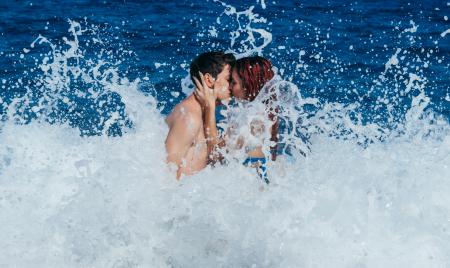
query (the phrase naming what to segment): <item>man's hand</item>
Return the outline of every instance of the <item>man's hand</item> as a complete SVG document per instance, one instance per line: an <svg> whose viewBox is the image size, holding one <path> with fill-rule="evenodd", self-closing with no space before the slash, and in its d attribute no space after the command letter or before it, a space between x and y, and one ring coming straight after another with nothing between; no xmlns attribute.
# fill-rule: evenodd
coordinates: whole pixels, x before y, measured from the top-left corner
<svg viewBox="0 0 450 268"><path fill-rule="evenodd" d="M194 79L196 86L196 88L194 92L194 94L197 99L202 107L203 108L214 109L215 111L215 105L217 97L216 82L213 89L208 87L205 81L204 75L200 72L199 73L201 79L201 83L195 76Z"/></svg>

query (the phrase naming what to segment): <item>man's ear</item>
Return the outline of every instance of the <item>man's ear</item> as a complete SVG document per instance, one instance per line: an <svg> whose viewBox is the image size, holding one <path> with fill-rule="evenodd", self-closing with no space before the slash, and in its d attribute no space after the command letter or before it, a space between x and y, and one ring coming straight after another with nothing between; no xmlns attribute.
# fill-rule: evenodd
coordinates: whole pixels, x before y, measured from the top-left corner
<svg viewBox="0 0 450 268"><path fill-rule="evenodd" d="M214 85L215 80L211 74L210 73L206 73L205 75L204 73L204 78L207 86L210 88L212 88Z"/></svg>

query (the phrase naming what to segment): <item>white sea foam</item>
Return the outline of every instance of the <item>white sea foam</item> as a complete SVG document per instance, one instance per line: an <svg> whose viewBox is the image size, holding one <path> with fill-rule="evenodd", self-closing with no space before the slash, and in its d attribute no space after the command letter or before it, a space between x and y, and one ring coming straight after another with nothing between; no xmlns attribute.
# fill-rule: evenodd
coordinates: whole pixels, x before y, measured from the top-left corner
<svg viewBox="0 0 450 268"><path fill-rule="evenodd" d="M450 34L450 29L447 29L447 30L441 33L441 37L444 37L448 34Z"/></svg>
<svg viewBox="0 0 450 268"><path fill-rule="evenodd" d="M399 64L398 54L402 51L401 50L400 48L397 48L395 54L391 56L391 58L386 62L385 67L385 72L391 68L391 67Z"/></svg>
<svg viewBox="0 0 450 268"><path fill-rule="evenodd" d="M413 20L410 20L411 28L408 28L403 31L403 33L416 33L419 26L415 24Z"/></svg>
<svg viewBox="0 0 450 268"><path fill-rule="evenodd" d="M266 5L265 0L257 0L257 3L261 2L260 3L262 8L265 9L266 9L267 6Z"/></svg>
<svg viewBox="0 0 450 268"><path fill-rule="evenodd" d="M312 150L307 158L287 158L283 156L269 167L270 187L264 186L252 171L235 162L212 169L208 168L196 175L176 181L164 162L165 156L163 144L167 129L159 112L150 106L135 105L139 120L135 131L119 138L107 137L80 137L79 132L67 126L35 122L27 125L16 125L10 122L3 126L0 139L5 146L0 147L0 199L2 228L0 234L0 265L26 267L121 267L140 266L163 267L209 266L234 267L303 267L322 266L347 267L351 266L400 267L413 263L415 267L444 267L450 261L450 202L448 198L450 190L450 137L447 125L435 138L410 137L395 138L387 142L373 144L364 149L352 140L337 140L325 134L312 136Z"/></svg>

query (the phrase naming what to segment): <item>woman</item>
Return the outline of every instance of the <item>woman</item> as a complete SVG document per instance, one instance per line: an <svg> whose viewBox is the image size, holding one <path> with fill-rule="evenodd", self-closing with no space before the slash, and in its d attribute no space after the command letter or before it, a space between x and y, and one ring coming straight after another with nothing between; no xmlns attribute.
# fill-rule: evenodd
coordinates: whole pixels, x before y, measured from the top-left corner
<svg viewBox="0 0 450 268"><path fill-rule="evenodd" d="M205 107L204 128L206 133L209 157L212 164L223 158L218 152L218 148L223 147L226 142L228 150L233 149L237 150L244 149L246 156L244 165L255 167L260 177L267 183L269 183L266 171L267 155L272 155L272 160L276 159L276 147L278 126L276 114L278 109L273 104L277 98L269 89L265 88L264 97L260 96L260 93L266 84L275 77L272 64L269 60L258 56L248 57L237 60L232 71L230 87L231 95L238 101L238 107L232 110L228 115L228 123L227 134L224 139L220 139L217 131L215 113L215 90L204 88L205 83L196 80L197 88L195 93L198 99L205 103ZM264 145L268 139L271 143L270 148L270 152L264 152Z"/></svg>

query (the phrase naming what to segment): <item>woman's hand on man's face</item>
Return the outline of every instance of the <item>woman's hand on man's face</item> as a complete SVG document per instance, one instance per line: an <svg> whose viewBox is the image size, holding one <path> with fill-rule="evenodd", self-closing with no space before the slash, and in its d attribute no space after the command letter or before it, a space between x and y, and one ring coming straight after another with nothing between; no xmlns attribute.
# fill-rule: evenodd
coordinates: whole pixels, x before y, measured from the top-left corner
<svg viewBox="0 0 450 268"><path fill-rule="evenodd" d="M215 108L215 105L217 97L217 92L219 89L218 90L215 82L214 87L215 88L209 88L206 83L204 75L200 72L199 73L201 80L200 82L195 76L194 79L196 86L194 93L195 96L200 103L203 108Z"/></svg>

